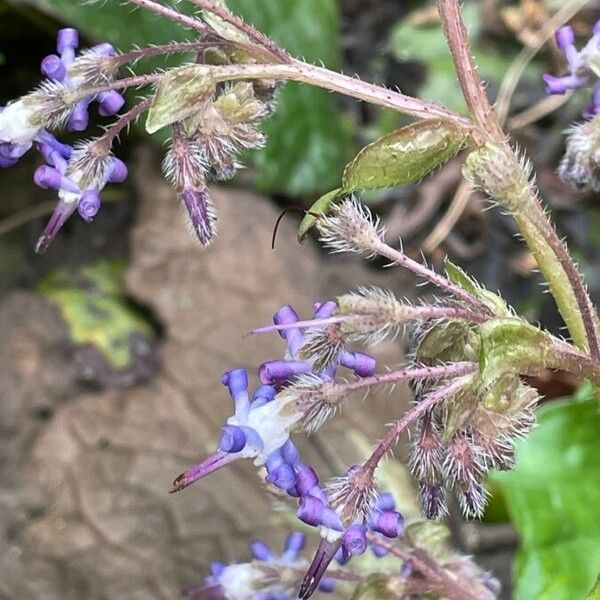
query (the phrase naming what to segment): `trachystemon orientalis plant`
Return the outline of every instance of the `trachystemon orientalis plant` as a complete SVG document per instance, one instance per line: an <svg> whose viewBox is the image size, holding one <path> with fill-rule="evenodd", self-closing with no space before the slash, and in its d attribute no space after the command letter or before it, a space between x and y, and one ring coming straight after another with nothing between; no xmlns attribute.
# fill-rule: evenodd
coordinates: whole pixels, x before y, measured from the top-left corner
<svg viewBox="0 0 600 600"><path fill-rule="evenodd" d="M277 88L289 79L316 86L409 115L415 122L367 145L345 169L339 188L318 199L299 227L301 238L313 226L331 251L382 257L439 288L437 300L413 305L380 288L362 288L316 304L313 317L302 320L289 305L275 312L274 323L256 332L277 331L287 343L284 358L263 363L258 370L259 386L252 394L247 371L235 367L222 376L234 402L233 414L223 426L214 454L175 479L171 491L177 492L233 461L251 458L278 499L296 506L298 520L319 530L321 541L312 561L301 559L304 536L293 533L279 556L261 542L253 543L251 563L215 564L202 584L184 593L197 598L308 598L318 587L330 591L335 581L358 583L356 597L484 599L497 597L498 583L469 560L416 540L390 494L377 492L377 468L406 431L412 431L409 464L419 488L424 516L432 521L445 515L448 500L454 496L466 517L481 517L486 503L485 479L489 469L510 469L514 463L514 442L534 427L538 393L522 378L548 368L560 369L600 384L598 317L571 256L552 225L538 195L529 161L513 146L496 119L472 59L457 0L438 0L440 17L470 116L298 60L220 5L207 0L188 0L201 11L192 17L156 0L127 0L189 29L191 41L139 48L122 54L106 43L78 52L78 33L71 28L59 31L56 54L42 60L42 85L0 111L0 167L11 167L33 146L45 161L34 173L37 185L58 190L58 204L38 242L37 251L45 251L65 221L75 212L89 222L100 209L100 193L106 184L125 180L128 168L111 153L116 138L144 112L148 133L168 128L171 142L162 167L186 209L195 233L204 246L215 236L217 215L206 182L230 178L240 166L238 152L264 145L259 124L274 111ZM355 197L360 191L414 183L461 151L465 178L513 217L542 274L566 324L571 339L561 339L520 317L500 296L485 289L449 261L442 275L386 243L377 219ZM407 381L414 392L414 405L391 425L368 458L322 485L315 470L303 461L290 436L299 432L311 433L339 412L354 393ZM566 57L568 73L560 77L545 75L549 94L592 85L594 92L583 123L572 128L559 172L563 179L579 188L600 189L600 29L597 25L590 42L578 51L571 28L560 28L555 39ZM412 350L408 364L398 369L378 368L370 355L350 349L354 345L374 345L410 326ZM120 91L139 87L141 97L98 136L69 146L55 138L57 130L85 131L93 102L103 118L116 114L125 105ZM121 77L122 68L146 57L193 51L194 63L164 71ZM365 576L346 567L349 559L370 549L377 555L389 554L400 559L396 570ZM341 566L327 569L335 558Z"/></svg>

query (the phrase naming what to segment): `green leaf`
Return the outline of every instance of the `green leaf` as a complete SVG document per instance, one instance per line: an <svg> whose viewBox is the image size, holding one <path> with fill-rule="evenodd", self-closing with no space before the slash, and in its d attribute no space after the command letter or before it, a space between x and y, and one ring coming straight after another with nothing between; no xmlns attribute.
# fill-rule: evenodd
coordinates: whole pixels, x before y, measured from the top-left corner
<svg viewBox="0 0 600 600"><path fill-rule="evenodd" d="M482 287L462 269L448 260L445 261L445 271L447 276L451 281L483 302L491 309L494 315L499 316L510 316L510 310L506 302L498 295Z"/></svg>
<svg viewBox="0 0 600 600"><path fill-rule="evenodd" d="M521 539L521 547L515 562L515 600L575 600L584 598L592 589L600 571L600 453L600 412L591 393L584 401L564 400L547 404L538 411L538 426L527 439L518 443L516 467L513 471L493 474L493 480L502 487L512 519Z"/></svg>
<svg viewBox="0 0 600 600"><path fill-rule="evenodd" d="M122 261L101 261L92 265L87 266L75 273L63 269L52 273L38 284L38 291L58 307L69 329L72 341L78 345L91 344L96 347L110 366L116 370L122 370L130 366L132 357L131 342L134 335L151 336L152 327L127 303L123 281L125 265Z"/></svg>
<svg viewBox="0 0 600 600"><path fill-rule="evenodd" d="M266 149L252 153L248 158L258 167L257 182L263 190L285 192L291 195L309 195L318 194L339 185L339 174L352 155L353 124L341 111L334 96L326 91L294 83L284 85L278 96L278 111L262 127L268 136ZM228 6L295 55L311 62L322 62L329 68L339 68L341 61L339 26L339 8L337 0L241 0L228 0ZM150 13L113 0L103 3L85 3L78 0L14 0L20 4L29 4L79 29L94 41L109 41L124 51L136 45L157 44L191 39L194 34L180 26ZM169 60L147 61L139 64L146 70L151 66L175 66L193 57L174 57ZM194 9L186 3L176 3L177 8L192 14Z"/></svg>
<svg viewBox="0 0 600 600"><path fill-rule="evenodd" d="M414 123L388 134L364 147L350 164L345 167L342 182L344 192L368 189L377 189L404 185L416 182L455 155L465 143L467 135L465 131L452 122L438 119L432 119Z"/></svg>
<svg viewBox="0 0 600 600"><path fill-rule="evenodd" d="M590 593L586 598L586 600L600 600L600 576L599 576L593 589Z"/></svg>
<svg viewBox="0 0 600 600"><path fill-rule="evenodd" d="M308 232L314 225L319 215L324 215L328 214L332 207L339 199L342 195L342 191L340 187L322 196L310 207L300 223L298 231L298 238L301 243Z"/></svg>
<svg viewBox="0 0 600 600"><path fill-rule="evenodd" d="M206 65L195 65L188 67L183 67L170 71L161 82L157 90L154 101L148 112L146 123L146 131L151 134L168 125L181 120L193 114L197 108L198 104L207 99L212 95L215 89L215 84L211 76L214 67Z"/></svg>

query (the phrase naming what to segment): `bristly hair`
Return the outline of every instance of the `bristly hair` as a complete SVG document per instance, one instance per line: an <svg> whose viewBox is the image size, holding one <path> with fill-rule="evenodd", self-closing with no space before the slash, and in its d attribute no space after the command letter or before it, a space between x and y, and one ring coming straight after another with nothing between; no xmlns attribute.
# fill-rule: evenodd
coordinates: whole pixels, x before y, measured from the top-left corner
<svg viewBox="0 0 600 600"><path fill-rule="evenodd" d="M311 362L315 371L321 371L331 365L337 364L339 355L344 347L344 339L339 323L333 323L320 327L311 327L305 331L303 344L299 350L300 357Z"/></svg>
<svg viewBox="0 0 600 600"><path fill-rule="evenodd" d="M316 225L320 235L320 241L334 253L349 252L363 253L371 256L375 254L375 247L383 238L385 231L380 225L379 217L374 217L370 210L359 201L355 196L351 196L335 206L331 214L318 219Z"/></svg>

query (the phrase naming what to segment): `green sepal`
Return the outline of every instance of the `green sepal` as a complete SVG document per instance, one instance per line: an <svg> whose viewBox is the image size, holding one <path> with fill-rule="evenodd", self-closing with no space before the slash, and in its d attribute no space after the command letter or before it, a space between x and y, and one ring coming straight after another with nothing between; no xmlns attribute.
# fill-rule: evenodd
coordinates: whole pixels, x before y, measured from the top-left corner
<svg viewBox="0 0 600 600"><path fill-rule="evenodd" d="M209 65L193 65L174 69L170 71L161 79L152 104L147 114L146 127L147 132L151 134L166 126L184 119L198 110L198 105L210 98L214 91L216 82L213 77L214 67Z"/></svg>
<svg viewBox="0 0 600 600"><path fill-rule="evenodd" d="M454 156L465 144L467 137L466 131L452 122L440 119L428 119L407 126L386 135L364 147L346 167L342 179L342 189L347 193L357 190L379 189L410 184L418 181Z"/></svg>
<svg viewBox="0 0 600 600"><path fill-rule="evenodd" d="M494 315L499 316L510 316L511 312L507 303L498 295L484 288L479 284L459 267L447 259L444 266L447 277L454 283L480 300L490 308Z"/></svg>
<svg viewBox="0 0 600 600"><path fill-rule="evenodd" d="M298 231L298 239L301 243L305 238L308 232L315 224L318 216L328 214L336 202L344 195L341 188L338 188L323 195L308 209L299 226Z"/></svg>

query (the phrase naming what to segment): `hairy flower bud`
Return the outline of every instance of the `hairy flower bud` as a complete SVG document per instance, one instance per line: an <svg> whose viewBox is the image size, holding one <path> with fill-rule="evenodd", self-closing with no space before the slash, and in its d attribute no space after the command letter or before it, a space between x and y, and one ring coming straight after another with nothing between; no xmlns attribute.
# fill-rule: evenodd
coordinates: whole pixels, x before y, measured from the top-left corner
<svg viewBox="0 0 600 600"><path fill-rule="evenodd" d="M558 174L562 181L579 190L585 190L600 191L600 115L589 121L575 125L567 132L566 152L562 159L558 169Z"/></svg>
<svg viewBox="0 0 600 600"><path fill-rule="evenodd" d="M354 252L374 255L376 245L381 242L385 231L379 226L379 218L374 217L370 210L366 207L355 197L350 197L334 207L330 215L325 216L317 220L316 226L320 234L320 240L334 252Z"/></svg>

